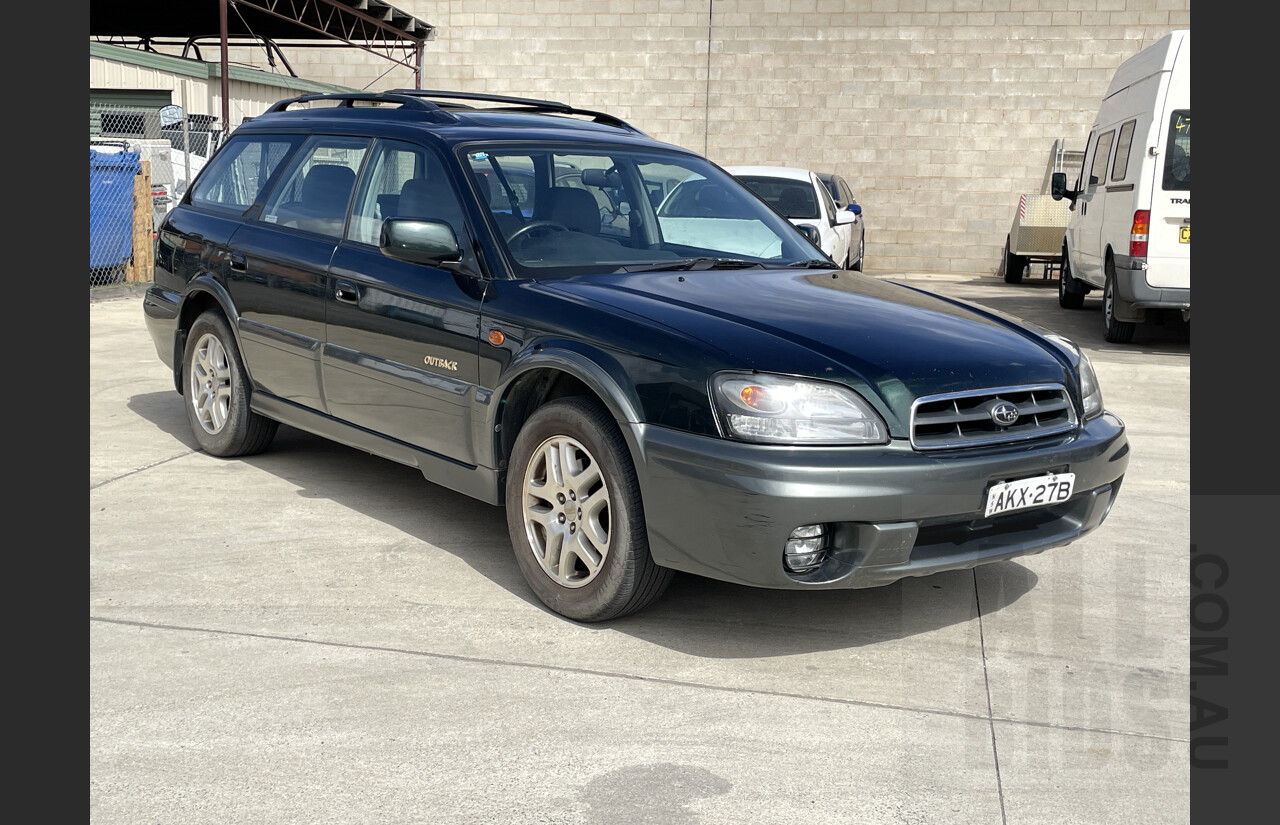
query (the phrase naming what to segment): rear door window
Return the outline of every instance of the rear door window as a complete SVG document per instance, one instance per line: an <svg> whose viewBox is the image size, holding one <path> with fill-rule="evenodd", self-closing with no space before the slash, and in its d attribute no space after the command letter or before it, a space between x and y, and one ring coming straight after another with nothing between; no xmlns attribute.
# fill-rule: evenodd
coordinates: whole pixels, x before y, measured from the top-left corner
<svg viewBox="0 0 1280 825"><path fill-rule="evenodd" d="M325 136L310 138L298 153L263 209L261 219L269 223L335 237L342 237L357 177L371 141L366 138Z"/></svg>
<svg viewBox="0 0 1280 825"><path fill-rule="evenodd" d="M1162 186L1164 191L1190 191L1190 142L1191 120L1189 110L1177 110L1171 116L1169 127L1169 136L1166 144Z"/></svg>

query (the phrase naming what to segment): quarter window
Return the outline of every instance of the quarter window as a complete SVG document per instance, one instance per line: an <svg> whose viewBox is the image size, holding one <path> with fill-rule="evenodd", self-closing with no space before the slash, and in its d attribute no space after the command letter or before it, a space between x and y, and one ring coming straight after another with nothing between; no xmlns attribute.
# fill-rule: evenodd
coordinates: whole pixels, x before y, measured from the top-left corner
<svg viewBox="0 0 1280 825"><path fill-rule="evenodd" d="M192 190L191 203L241 213L253 205L282 162L299 142L300 138L275 136L265 137L232 138L215 158Z"/></svg>

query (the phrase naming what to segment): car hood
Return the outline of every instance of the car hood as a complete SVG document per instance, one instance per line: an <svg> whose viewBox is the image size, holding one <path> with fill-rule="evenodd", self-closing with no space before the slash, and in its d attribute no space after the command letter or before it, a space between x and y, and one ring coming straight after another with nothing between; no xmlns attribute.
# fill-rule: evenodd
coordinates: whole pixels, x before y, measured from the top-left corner
<svg viewBox="0 0 1280 825"><path fill-rule="evenodd" d="M748 369L840 381L875 397L904 422L916 397L941 393L1042 383L1070 384L1067 354L1040 336L1038 329L1007 316L858 273L826 270L736 270L677 273L623 273L543 283L543 287L638 315L691 336L720 351L726 369Z"/></svg>

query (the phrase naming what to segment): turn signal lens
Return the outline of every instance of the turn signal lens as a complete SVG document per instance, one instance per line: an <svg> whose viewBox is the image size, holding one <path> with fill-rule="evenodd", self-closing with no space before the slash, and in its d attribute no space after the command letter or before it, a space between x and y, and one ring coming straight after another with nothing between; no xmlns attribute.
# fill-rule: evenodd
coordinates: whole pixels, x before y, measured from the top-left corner
<svg viewBox="0 0 1280 825"><path fill-rule="evenodd" d="M767 389L755 384L750 384L743 387L740 391L740 396L744 404L753 409L762 412L779 412L786 406L781 402L773 399Z"/></svg>

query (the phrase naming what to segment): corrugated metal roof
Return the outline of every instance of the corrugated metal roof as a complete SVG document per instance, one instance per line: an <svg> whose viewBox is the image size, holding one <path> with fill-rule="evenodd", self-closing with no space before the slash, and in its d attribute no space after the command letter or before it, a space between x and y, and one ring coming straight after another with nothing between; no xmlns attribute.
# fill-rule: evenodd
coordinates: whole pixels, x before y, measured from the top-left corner
<svg viewBox="0 0 1280 825"><path fill-rule="evenodd" d="M334 41L334 14L344 13L352 17L376 21L396 30L405 40L431 40L435 34L433 26L381 0L243 0L228 4L227 23L229 38L264 38L282 41ZM219 0L131 0L125 3L97 0L90 4L90 38L186 39L193 37L216 37L220 35Z"/></svg>
<svg viewBox="0 0 1280 825"><path fill-rule="evenodd" d="M112 45L90 42L90 55L167 72L202 79L221 77L221 64L154 53ZM314 81L240 66L233 65L228 67L228 76L234 80L282 88L298 93L309 92L349 92L354 90L350 87Z"/></svg>

